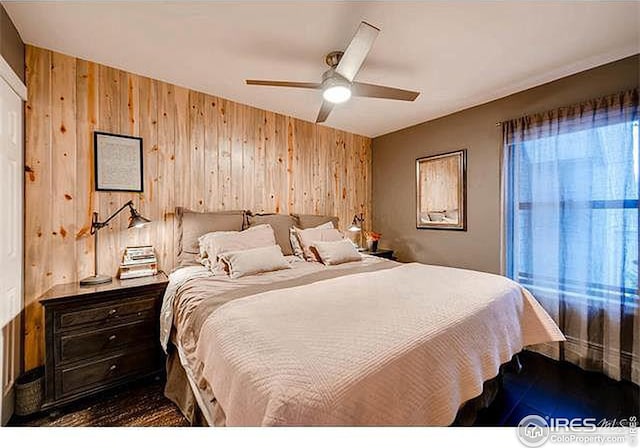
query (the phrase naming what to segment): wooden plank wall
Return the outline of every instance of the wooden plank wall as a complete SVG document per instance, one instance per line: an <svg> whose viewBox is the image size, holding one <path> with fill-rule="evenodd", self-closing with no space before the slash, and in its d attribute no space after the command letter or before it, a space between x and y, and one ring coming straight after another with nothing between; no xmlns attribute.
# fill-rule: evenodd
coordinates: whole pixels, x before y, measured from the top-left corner
<svg viewBox="0 0 640 448"><path fill-rule="evenodd" d="M244 208L257 212L298 213L338 215L342 227L347 227L354 213L363 213L369 223L371 191L371 158L370 139L263 110L36 47L27 46L27 72L25 199L25 292L26 296L25 357L26 368L37 366L43 361L42 311L36 299L55 283L74 282L91 273L94 247L89 231L93 210L105 217L130 199L154 223L142 229L126 230L127 214L123 213L100 233L99 263L101 272L115 275L122 248L129 244L153 244L158 252L161 268L168 272L175 266L173 213L176 205L206 211ZM144 193L114 193L93 191L93 130L141 136L144 140Z"/></svg>

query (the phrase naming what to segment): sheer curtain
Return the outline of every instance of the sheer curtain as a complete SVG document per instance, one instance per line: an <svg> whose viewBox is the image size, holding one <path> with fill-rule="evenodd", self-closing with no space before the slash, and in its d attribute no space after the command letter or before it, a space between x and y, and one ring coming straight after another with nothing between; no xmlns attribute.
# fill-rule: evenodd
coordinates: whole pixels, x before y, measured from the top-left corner
<svg viewBox="0 0 640 448"><path fill-rule="evenodd" d="M570 361L586 369L600 371L615 379L626 379L640 384L640 326L638 288L638 202L639 182L638 89L503 123L506 221L505 256L507 275L527 287L554 318L568 340L564 343L535 347L536 350L554 358Z"/></svg>

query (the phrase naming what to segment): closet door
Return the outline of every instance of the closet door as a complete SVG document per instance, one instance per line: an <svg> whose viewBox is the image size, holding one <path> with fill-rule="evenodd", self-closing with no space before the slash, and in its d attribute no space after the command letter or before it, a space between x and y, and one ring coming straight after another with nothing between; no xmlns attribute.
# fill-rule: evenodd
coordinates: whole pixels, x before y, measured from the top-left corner
<svg viewBox="0 0 640 448"><path fill-rule="evenodd" d="M9 86L4 79L0 78L0 326L2 330L0 334L0 358L2 362L0 373L0 388L2 404L0 408L0 422L5 425L13 410L13 384L19 372L19 364L20 313L23 307L23 172L23 121L22 100Z"/></svg>

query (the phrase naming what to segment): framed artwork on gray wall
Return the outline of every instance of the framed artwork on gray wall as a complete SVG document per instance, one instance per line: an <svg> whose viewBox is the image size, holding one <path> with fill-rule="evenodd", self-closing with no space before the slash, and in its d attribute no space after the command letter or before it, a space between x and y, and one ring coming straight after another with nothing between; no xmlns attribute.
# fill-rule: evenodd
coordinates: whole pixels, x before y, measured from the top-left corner
<svg viewBox="0 0 640 448"><path fill-rule="evenodd" d="M466 230L466 149L416 159L416 228L421 229Z"/></svg>

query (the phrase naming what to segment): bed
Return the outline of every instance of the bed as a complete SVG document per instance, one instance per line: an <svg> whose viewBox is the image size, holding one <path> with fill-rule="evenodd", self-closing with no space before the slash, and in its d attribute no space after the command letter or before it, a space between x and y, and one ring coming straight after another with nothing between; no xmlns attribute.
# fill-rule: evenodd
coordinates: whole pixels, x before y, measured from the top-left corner
<svg viewBox="0 0 640 448"><path fill-rule="evenodd" d="M187 266L172 272L161 312L161 341L168 353L166 393L191 421L218 426L328 426L451 425L464 404L482 397L483 388L498 376L500 368L527 345L564 340L557 326L526 289L504 277L467 270L393 261L367 256L360 261L328 266L289 255L290 268L235 279L214 275L203 266Z"/></svg>

